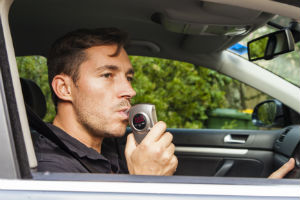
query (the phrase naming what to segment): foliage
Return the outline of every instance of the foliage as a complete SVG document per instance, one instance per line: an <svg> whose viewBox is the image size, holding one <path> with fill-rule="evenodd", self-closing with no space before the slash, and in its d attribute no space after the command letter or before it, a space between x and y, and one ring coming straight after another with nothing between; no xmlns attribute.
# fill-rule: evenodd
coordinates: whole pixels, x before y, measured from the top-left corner
<svg viewBox="0 0 300 200"><path fill-rule="evenodd" d="M131 56L130 58L135 71L135 78L133 82L133 88L137 91L137 95L132 101L133 104L140 103L151 103L156 105L158 119L166 122L170 128L204 128L208 111L217 108L228 107L228 100L226 96L228 85L232 85L235 81L214 71L201 67L197 67L192 64L171 60L155 58ZM32 56L28 57L18 57L17 62L20 76L26 78L30 79L36 82L42 90L46 98L47 104L47 113L44 119L46 121L52 121L54 117L55 113L54 107L52 102L50 89L48 83L46 59L40 56ZM224 124L224 128L235 127L234 123Z"/></svg>
<svg viewBox="0 0 300 200"><path fill-rule="evenodd" d="M131 56L130 58L135 72L135 78L133 84L133 86L137 93L137 96L132 100L133 104L140 103L151 103L155 105L157 111L158 119L164 121L168 124L168 127L187 128L200 128L204 127L204 122L207 118L207 111L211 109L223 107L226 104L224 88L226 83L232 81L231 79L206 68L197 67L192 64L177 61L155 58Z"/></svg>

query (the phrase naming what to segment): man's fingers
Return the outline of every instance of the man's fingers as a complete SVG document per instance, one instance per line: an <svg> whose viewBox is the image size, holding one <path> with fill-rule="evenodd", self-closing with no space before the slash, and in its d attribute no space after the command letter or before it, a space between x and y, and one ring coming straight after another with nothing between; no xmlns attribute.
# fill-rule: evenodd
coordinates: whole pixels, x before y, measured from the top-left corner
<svg viewBox="0 0 300 200"><path fill-rule="evenodd" d="M164 135L164 133L166 129L166 124L167 123L160 121L156 123L151 129L142 142L155 141L159 140L159 138L160 138L163 133Z"/></svg>
<svg viewBox="0 0 300 200"><path fill-rule="evenodd" d="M168 154L169 155L173 155L175 152L175 146L172 142L168 147L166 151Z"/></svg>
<svg viewBox="0 0 300 200"><path fill-rule="evenodd" d="M160 139L159 137L158 143L164 147L168 147L172 142L173 138L173 135L169 132L165 132L161 137Z"/></svg>
<svg viewBox="0 0 300 200"><path fill-rule="evenodd" d="M173 155L171 160L170 163L170 168L168 172L167 171L166 175L173 175L175 172L177 168L178 164L178 160L176 156L174 155Z"/></svg>
<svg viewBox="0 0 300 200"><path fill-rule="evenodd" d="M125 148L125 155L128 159L132 153L136 148L136 142L133 134L131 133L127 136L127 140Z"/></svg>
<svg viewBox="0 0 300 200"><path fill-rule="evenodd" d="M277 170L270 175L269 178L274 179L278 179L282 178L288 173L295 167L295 161L292 157L290 160Z"/></svg>

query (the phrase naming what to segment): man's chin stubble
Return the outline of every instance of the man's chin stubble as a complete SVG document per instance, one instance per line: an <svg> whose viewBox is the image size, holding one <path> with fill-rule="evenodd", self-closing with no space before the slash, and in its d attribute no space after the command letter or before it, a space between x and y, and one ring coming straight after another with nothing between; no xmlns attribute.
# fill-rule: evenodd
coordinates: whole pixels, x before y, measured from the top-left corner
<svg viewBox="0 0 300 200"><path fill-rule="evenodd" d="M124 127L120 127L116 128L119 130L113 130L115 131L110 130L103 132L102 132L97 135L104 137L121 137L125 135L127 124L128 126L128 121L126 120L124 120Z"/></svg>

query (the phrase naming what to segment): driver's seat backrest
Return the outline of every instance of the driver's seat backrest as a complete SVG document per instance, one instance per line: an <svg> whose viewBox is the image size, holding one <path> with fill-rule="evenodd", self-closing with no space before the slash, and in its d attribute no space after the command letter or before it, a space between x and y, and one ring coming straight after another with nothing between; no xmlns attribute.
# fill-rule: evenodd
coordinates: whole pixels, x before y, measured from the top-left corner
<svg viewBox="0 0 300 200"><path fill-rule="evenodd" d="M46 112L46 103L44 95L39 87L36 83L32 81L27 79L21 78L21 82L22 90L24 98L26 110L29 125L32 132L39 134L45 137L67 153L73 157L79 162L80 162L82 166L86 168L88 172L95 173L100 173L92 167L85 159L80 158L77 154L72 152L60 139L47 125L42 119ZM33 138L33 144L35 141L34 136Z"/></svg>
<svg viewBox="0 0 300 200"><path fill-rule="evenodd" d="M38 85L33 81L28 79L22 78L20 78L23 95L25 104L30 107L32 111L36 114L37 114L42 120L45 115L47 110L45 97Z"/></svg>

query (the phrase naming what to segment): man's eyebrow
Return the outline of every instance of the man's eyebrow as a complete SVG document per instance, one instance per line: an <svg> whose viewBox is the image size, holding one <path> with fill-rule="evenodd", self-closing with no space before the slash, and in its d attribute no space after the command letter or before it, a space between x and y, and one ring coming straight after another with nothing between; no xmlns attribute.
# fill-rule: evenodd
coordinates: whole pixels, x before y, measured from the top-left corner
<svg viewBox="0 0 300 200"><path fill-rule="evenodd" d="M121 69L117 66L115 65L103 65L105 66L100 66L96 68L97 71L101 71L108 70L117 71ZM130 74L134 75L134 69L133 68L129 69L126 73L127 75Z"/></svg>
<svg viewBox="0 0 300 200"><path fill-rule="evenodd" d="M116 71L119 70L119 67L114 65L105 65L103 66L98 66L96 69L97 71L110 70Z"/></svg>

